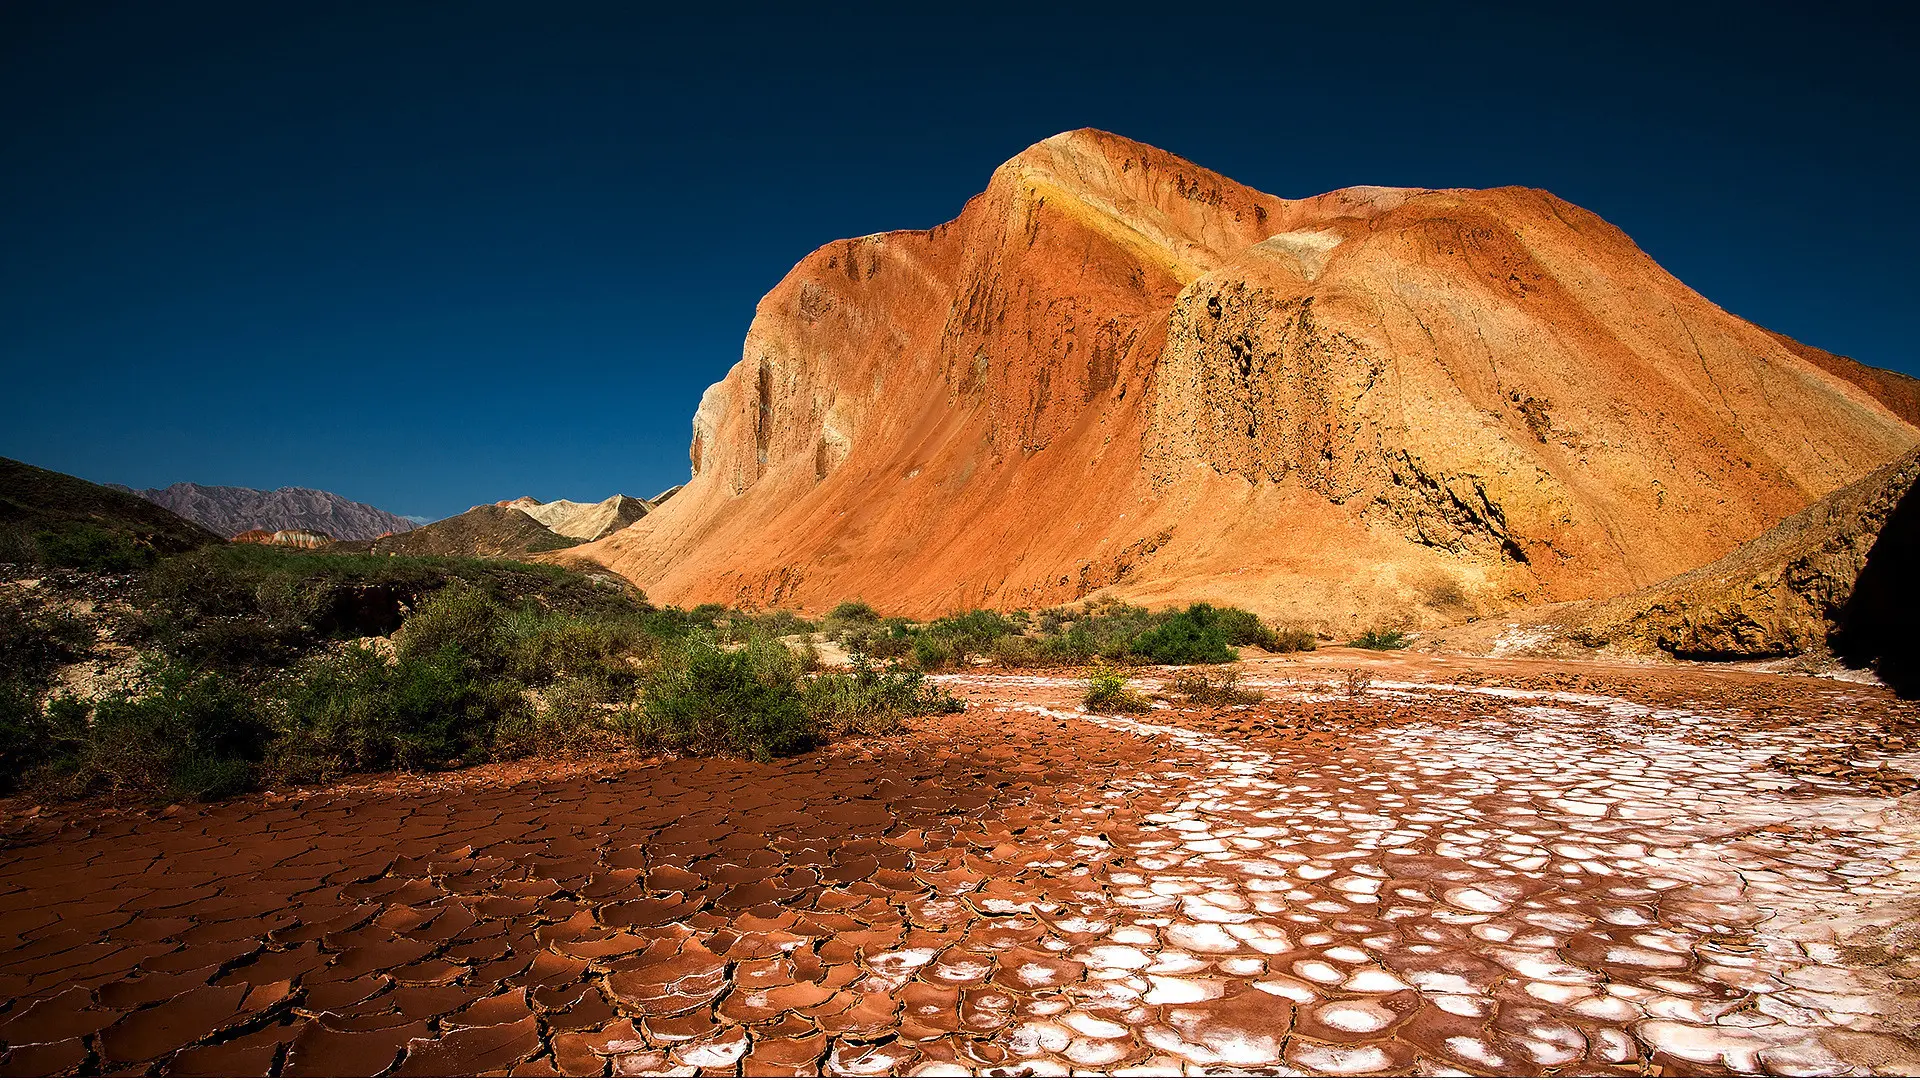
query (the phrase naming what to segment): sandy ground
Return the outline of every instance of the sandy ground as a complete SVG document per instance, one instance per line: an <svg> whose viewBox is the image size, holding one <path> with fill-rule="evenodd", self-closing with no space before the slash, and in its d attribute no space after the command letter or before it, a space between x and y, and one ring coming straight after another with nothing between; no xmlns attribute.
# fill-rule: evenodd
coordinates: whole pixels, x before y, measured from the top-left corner
<svg viewBox="0 0 1920 1080"><path fill-rule="evenodd" d="M1918 710L1872 686L1759 672L1329 652L1247 665L1263 704L1102 717L1079 709L1076 681L1059 675L978 672L944 678L969 711L775 764L623 758L558 766L524 763L140 814L7 812L0 866L0 1031L6 1071L196 1074L457 1073L1158 1073L1227 1069L1307 1073L1895 1074L1916 1071L1920 818L1904 800Z"/></svg>

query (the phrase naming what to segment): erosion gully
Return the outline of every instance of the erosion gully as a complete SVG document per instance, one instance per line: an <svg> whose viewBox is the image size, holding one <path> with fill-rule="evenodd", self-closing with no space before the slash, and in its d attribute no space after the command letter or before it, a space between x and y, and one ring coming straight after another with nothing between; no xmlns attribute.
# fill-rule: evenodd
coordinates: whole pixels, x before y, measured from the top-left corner
<svg viewBox="0 0 1920 1080"><path fill-rule="evenodd" d="M779 763L646 759L504 765L147 812L7 807L0 859L0 1066L10 1073L248 1074L1156 1074L1235 1071L1310 1074L1857 1074L1918 1071L1920 820L1907 771L1917 710L1876 687L1807 677L1675 667L1366 656L1344 652L1248 665L1260 705L1089 715L1070 677L982 672L942 678L969 711Z"/></svg>

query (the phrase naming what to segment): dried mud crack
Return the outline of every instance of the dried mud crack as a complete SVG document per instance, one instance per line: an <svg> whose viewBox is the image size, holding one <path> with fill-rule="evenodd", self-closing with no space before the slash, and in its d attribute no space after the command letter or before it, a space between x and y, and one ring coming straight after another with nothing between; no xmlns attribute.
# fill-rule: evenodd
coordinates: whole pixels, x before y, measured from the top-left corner
<svg viewBox="0 0 1920 1080"><path fill-rule="evenodd" d="M1248 683L1270 694L1261 706L1110 717L1080 711L1071 679L975 674L944 680L974 706L895 739L850 744L789 762L617 761L561 769L501 768L158 814L15 819L0 858L0 1062L9 1073L276 1074L1051 1074L1108 1072L1873 1074L1920 1069L1914 1041L1920 817L1896 797L1903 756L1859 757L1912 723L1912 707L1866 687L1775 677L1498 663L1472 673L1424 659L1378 663L1360 680L1326 663L1253 665ZM1771 762L1843 755L1851 772L1779 771Z"/></svg>

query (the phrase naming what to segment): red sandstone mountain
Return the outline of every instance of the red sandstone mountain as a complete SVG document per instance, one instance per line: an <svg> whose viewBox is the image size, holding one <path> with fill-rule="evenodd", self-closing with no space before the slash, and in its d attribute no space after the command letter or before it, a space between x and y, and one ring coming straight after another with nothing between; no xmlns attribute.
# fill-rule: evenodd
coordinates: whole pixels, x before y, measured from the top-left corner
<svg viewBox="0 0 1920 1080"><path fill-rule="evenodd" d="M705 393L694 420L691 481L672 501L625 530L566 554L602 562L666 601L821 607L852 596L904 613L1053 604L1102 588L1145 602L1211 599L1336 626L1392 616L1433 623L1526 603L1619 594L1708 562L1918 443L1912 381L1790 342L1723 311L1668 274L1614 226L1543 191L1352 188L1298 201L1268 196L1154 148L1086 129L1044 140L1001 167L954 221L927 231L885 233L830 244L807 257L760 303L739 365Z"/></svg>

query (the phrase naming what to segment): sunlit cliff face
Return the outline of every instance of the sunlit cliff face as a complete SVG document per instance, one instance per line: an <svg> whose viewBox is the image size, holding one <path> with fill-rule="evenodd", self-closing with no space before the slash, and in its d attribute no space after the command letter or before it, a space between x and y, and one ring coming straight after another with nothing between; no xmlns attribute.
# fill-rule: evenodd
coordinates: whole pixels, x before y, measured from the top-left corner
<svg viewBox="0 0 1920 1080"><path fill-rule="evenodd" d="M623 572L661 600L822 607L854 595L910 615L983 605L1011 608L1070 601L1098 589L1149 602L1208 599L1321 623L1392 616L1434 624L1535 601L1611 595L1707 562L1920 441L1920 431L1808 351L1723 312L1668 275L1613 226L1542 191L1354 188L1296 201L1271 197L1152 148L1097 131L1075 131L1038 143L995 171L986 189L945 226L834 242L807 256L760 304L739 364L704 395L694 421L693 481L671 509L578 554Z"/></svg>

